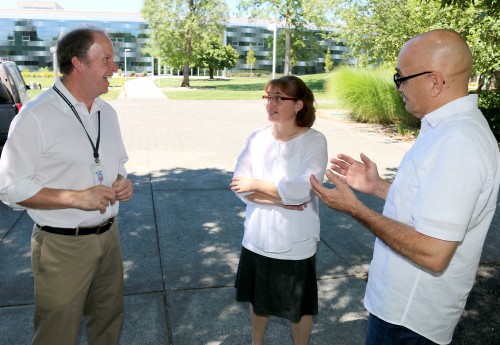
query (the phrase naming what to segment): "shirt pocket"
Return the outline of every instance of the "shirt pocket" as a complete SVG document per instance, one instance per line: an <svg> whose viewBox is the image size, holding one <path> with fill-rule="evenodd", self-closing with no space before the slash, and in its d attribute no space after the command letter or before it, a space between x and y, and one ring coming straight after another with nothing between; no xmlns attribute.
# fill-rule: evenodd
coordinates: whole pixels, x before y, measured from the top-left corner
<svg viewBox="0 0 500 345"><path fill-rule="evenodd" d="M413 225L413 205L420 185L417 172L413 164L406 162L399 167L396 177L389 190L389 192L384 209L384 215L409 225Z"/></svg>

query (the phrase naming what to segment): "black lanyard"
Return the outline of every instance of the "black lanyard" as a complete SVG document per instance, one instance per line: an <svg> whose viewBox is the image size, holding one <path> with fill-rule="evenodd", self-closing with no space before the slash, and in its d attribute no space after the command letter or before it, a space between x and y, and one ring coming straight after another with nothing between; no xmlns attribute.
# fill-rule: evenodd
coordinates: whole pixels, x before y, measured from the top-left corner
<svg viewBox="0 0 500 345"><path fill-rule="evenodd" d="M100 139L100 111L98 111L98 134L96 144L95 146L83 123L78 113L75 108L63 93L54 85L53 88L59 95L68 105L73 112L85 131L93 149L93 154L96 163L99 163L99 152L98 154Z"/></svg>

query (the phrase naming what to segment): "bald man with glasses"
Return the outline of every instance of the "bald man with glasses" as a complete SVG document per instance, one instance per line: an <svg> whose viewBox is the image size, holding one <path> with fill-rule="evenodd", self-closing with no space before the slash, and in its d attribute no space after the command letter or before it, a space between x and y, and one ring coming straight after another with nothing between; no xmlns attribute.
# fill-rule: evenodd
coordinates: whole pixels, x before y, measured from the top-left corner
<svg viewBox="0 0 500 345"><path fill-rule="evenodd" d="M324 188L312 175L311 180L314 191L328 207L348 214L365 226L377 237L371 262L364 304L370 314L365 344L449 344L474 282L485 238L495 212L500 181L500 169L498 144L478 106L478 96L468 94L468 83L472 70L472 54L465 40L456 31L440 29L421 34L409 40L402 48L398 58L394 80L397 89L402 95L407 111L421 120L420 133L414 144L404 157L392 184L379 177L376 164L362 153L360 162L342 153L331 160L332 165L326 176L336 187L332 189ZM378 213L370 209L358 199L351 188L385 200L383 214Z"/></svg>

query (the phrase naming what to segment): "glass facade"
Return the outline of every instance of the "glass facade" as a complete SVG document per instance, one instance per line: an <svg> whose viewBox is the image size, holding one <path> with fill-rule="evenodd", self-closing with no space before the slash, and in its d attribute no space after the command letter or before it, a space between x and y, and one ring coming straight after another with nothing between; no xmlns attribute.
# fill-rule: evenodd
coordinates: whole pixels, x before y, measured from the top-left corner
<svg viewBox="0 0 500 345"><path fill-rule="evenodd" d="M273 31L269 26L269 22L259 21L248 23L248 20L238 19L235 18L226 25L226 44L232 45L239 55L238 62L235 69L240 70L249 70L250 66L246 64L246 59L248 50L253 49L256 60L255 64L252 68L256 70L272 71L272 47ZM356 60L348 59L346 61L343 54L349 50L342 42L329 39L323 39L320 31L315 31L311 30L309 39L317 40L312 44L308 44L306 40L304 49L312 49L311 46L318 45L319 47L315 53L309 54L312 58L307 61L298 61L293 65L292 74L306 74L323 73L325 57L328 49L330 49L331 58L334 65L338 65L342 62L346 64L355 64ZM282 73L284 69L284 63L283 58L276 60L276 73ZM282 33L283 29L278 27L278 36Z"/></svg>
<svg viewBox="0 0 500 345"><path fill-rule="evenodd" d="M144 52L150 33L148 26L140 14L65 11L60 9L52 10L35 10L31 9L5 10L0 10L0 56L15 61L21 70L37 71L41 66L53 70L54 58L51 48L55 47L57 40L61 34L76 27L92 25L105 29L113 42L115 53L115 60L119 68L123 71L133 71L137 73L153 73L158 71L154 67L155 62L153 58ZM256 60L253 70L272 71L272 41L273 31L269 27L269 22L263 21L256 21L250 22L245 19L231 18L226 26L225 35L225 44L231 45L239 54L238 62L232 71L249 71L250 67L246 63L246 56L251 47L255 54ZM310 74L323 72L324 59L328 48L334 64L339 64L343 59L343 53L348 49L340 42L320 39L318 34L315 38L320 47L320 52L312 56L312 61L297 61L292 71L295 74ZM276 66L276 73L283 72L284 62L278 59ZM163 71L169 70L168 66L161 66ZM348 64L356 61L343 61Z"/></svg>
<svg viewBox="0 0 500 345"><path fill-rule="evenodd" d="M15 11L0 10L0 56L15 61L21 70L35 71L42 67L47 67L51 70L53 69L54 57L50 48L55 47L59 36L65 32L77 27L93 25L104 29L112 40L115 52L115 59L119 68L125 71L125 54L127 54L127 70L131 71L152 73L153 67L153 58L142 52L149 39L149 31L147 23L138 15L131 15L127 14L117 15L106 13L86 13L55 10L51 11L13 10Z"/></svg>

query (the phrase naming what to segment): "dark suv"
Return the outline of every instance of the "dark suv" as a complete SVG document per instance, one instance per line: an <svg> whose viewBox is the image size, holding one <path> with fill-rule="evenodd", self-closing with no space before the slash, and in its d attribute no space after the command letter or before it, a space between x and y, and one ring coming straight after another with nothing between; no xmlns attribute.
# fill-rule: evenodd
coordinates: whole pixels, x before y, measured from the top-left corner
<svg viewBox="0 0 500 345"><path fill-rule="evenodd" d="M29 99L27 91L28 88L15 62L2 58L0 58L0 129L0 155L7 138L7 136L10 124L21 108Z"/></svg>

